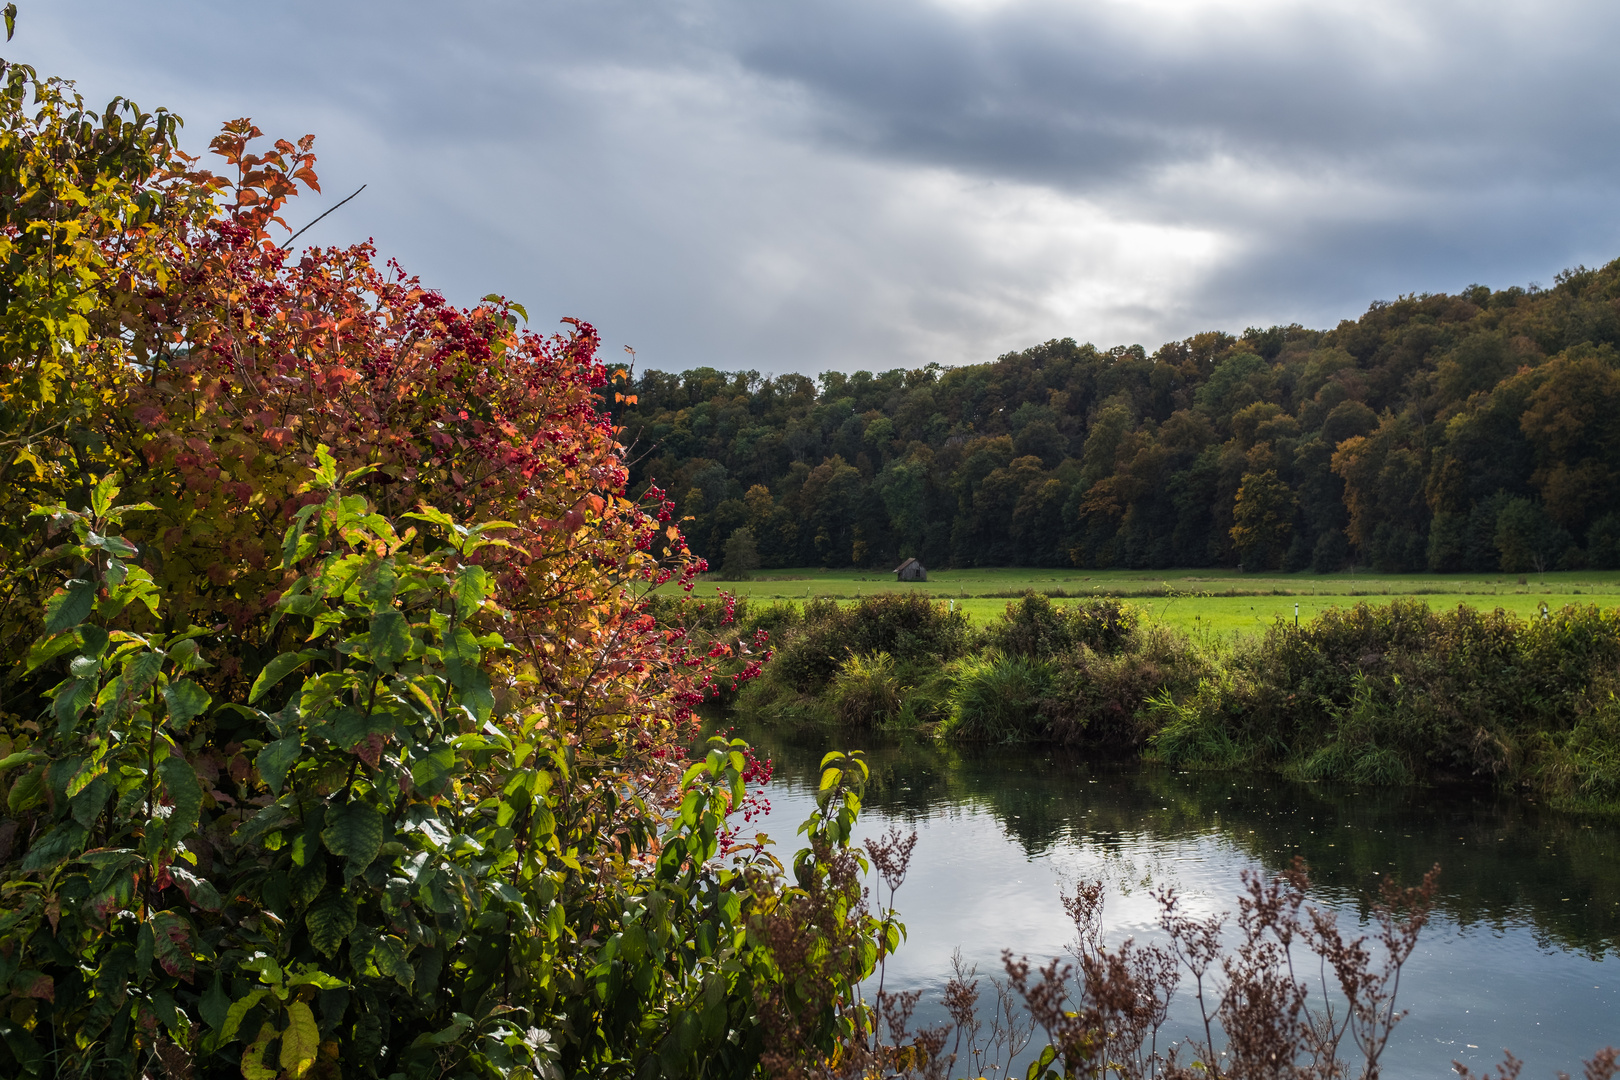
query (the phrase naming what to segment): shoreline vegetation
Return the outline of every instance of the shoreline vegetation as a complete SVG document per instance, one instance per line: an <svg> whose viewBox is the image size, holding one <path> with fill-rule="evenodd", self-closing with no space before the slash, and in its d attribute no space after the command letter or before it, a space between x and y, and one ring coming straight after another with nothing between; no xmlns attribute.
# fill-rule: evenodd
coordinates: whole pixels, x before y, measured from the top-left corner
<svg viewBox="0 0 1620 1080"><path fill-rule="evenodd" d="M742 633L766 631L775 653L757 678L723 694L716 706L747 722L788 728L867 729L968 744L1060 744L1114 757L1139 757L1185 769L1256 770L1296 779L1396 785L1466 782L1518 793L1564 811L1620 813L1620 608L1573 601L1526 617L1501 608L1432 610L1418 595L1336 605L1299 621L1276 619L1255 634L1230 637L1192 632L1149 618L1130 600L1108 597L1061 603L1032 590L1002 606L995 619L974 619L951 601L887 592L849 601L659 601L659 617L692 633L728 611Z"/></svg>

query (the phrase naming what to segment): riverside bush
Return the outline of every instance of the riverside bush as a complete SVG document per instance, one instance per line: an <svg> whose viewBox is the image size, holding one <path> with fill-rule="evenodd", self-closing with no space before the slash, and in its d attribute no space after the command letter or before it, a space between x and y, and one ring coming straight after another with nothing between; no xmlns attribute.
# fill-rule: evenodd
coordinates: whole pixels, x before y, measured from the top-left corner
<svg viewBox="0 0 1620 1080"><path fill-rule="evenodd" d="M1001 743L1024 741L1043 732L1047 722L1039 710L1051 684L1052 670L1048 662L1019 655L991 655L963 658L954 665L949 700L949 713L941 732L951 738L963 741Z"/></svg>
<svg viewBox="0 0 1620 1080"><path fill-rule="evenodd" d="M1210 662L1186 636L1161 625L1133 633L1128 650L1110 654L1081 645L1055 658L1052 680L1038 709L1046 721L1045 737L1058 743L1096 745L1119 749L1138 748L1156 727L1146 705L1157 694L1186 695L1210 669Z"/></svg>
<svg viewBox="0 0 1620 1080"><path fill-rule="evenodd" d="M1047 658L1082 648L1111 656L1128 650L1137 642L1139 631L1138 612L1127 603L1111 598L1084 601L1056 607L1046 595L1029 590L1016 603L1009 603L1000 619L986 627L980 636L981 645L1004 653L1039 658Z"/></svg>
<svg viewBox="0 0 1620 1080"><path fill-rule="evenodd" d="M783 724L864 723L873 715L900 728L940 722L942 736L969 741L1054 741L1128 748L1138 746L1153 729L1142 712L1149 697L1162 690L1189 691L1208 665L1189 640L1163 627L1142 628L1137 610L1119 600L1105 599L1058 606L1043 594L1030 593L1007 605L1002 617L975 635L969 633L965 617L916 595L881 596L842 606L823 600L809 602L798 619L778 615L770 623L777 652L758 680L740 692L737 708L750 717ZM895 648L859 653L855 643L892 642ZM882 691L875 688L869 658L880 657ZM857 688L878 704L855 706Z"/></svg>
<svg viewBox="0 0 1620 1080"><path fill-rule="evenodd" d="M882 594L843 605L822 598L806 602L801 610L783 604L748 612L742 628L769 629L773 645L772 659L757 679L742 686L735 699L737 709L745 716L770 722L796 725L870 722L871 713L839 706L865 677L862 657L886 656L879 695L882 718L910 725L943 717L949 678L942 675L942 667L969 650L971 638L967 617L941 602L910 594ZM892 693L900 696L897 707L887 704Z"/></svg>
<svg viewBox="0 0 1620 1080"><path fill-rule="evenodd" d="M905 688L900 683L893 659L888 653L876 653L850 656L839 668L831 690L832 705L840 721L845 724L877 726L890 722L898 716Z"/></svg>
<svg viewBox="0 0 1620 1080"><path fill-rule="evenodd" d="M1177 766L1230 765L1239 760L1309 778L1388 784L1456 777L1532 788L1567 799L1592 801L1611 789L1613 770L1600 733L1609 728L1620 645L1620 613L1575 604L1527 621L1500 610L1484 612L1464 607L1438 613L1415 601L1400 601L1332 610L1301 626L1277 622L1263 636L1236 649L1219 677L1208 677L1180 701L1161 696L1154 703L1162 728L1153 738L1153 754Z"/></svg>

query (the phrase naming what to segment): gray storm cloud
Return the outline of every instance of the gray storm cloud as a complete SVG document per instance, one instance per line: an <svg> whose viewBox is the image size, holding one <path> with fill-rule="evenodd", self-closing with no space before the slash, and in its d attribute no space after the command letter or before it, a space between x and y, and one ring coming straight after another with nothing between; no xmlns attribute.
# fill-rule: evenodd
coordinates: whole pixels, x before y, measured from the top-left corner
<svg viewBox="0 0 1620 1080"><path fill-rule="evenodd" d="M273 134L316 132L325 194L307 199L306 220L364 182L368 191L305 237L324 244L368 238L460 303L493 291L521 300L541 324L567 314L597 322L609 343L634 345L644 365L804 370L973 362L1053 336L1153 345L1200 330L1294 321L1327 326L1393 294L1548 279L1561 267L1620 256L1620 99L1609 91L1609 56L1620 37L1620 9L1602 3L978 2L514 2L254 5L157 2L141 6L64 0L25 8L7 57L76 77L92 101L120 93L182 112L194 153L220 120L249 114Z"/></svg>

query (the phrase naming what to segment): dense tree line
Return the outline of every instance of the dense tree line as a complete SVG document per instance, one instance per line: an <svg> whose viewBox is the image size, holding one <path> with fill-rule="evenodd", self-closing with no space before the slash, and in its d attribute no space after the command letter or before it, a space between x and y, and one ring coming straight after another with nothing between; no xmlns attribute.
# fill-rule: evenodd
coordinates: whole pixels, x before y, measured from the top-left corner
<svg viewBox="0 0 1620 1080"><path fill-rule="evenodd" d="M633 451L635 485L658 484L675 500L694 550L719 566L730 544L735 561L755 551L762 566L890 566L909 555L935 566L1022 565L1143 568L1225 566L1330 572L1354 561L1381 570L1496 571L1620 566L1620 263L1561 272L1551 289L1471 287L1456 295L1404 296L1324 332L1295 325L1199 334L1149 353L1139 345L1102 349L1063 338L967 367L763 377L756 372L646 371L617 385L629 402L614 409Z"/></svg>

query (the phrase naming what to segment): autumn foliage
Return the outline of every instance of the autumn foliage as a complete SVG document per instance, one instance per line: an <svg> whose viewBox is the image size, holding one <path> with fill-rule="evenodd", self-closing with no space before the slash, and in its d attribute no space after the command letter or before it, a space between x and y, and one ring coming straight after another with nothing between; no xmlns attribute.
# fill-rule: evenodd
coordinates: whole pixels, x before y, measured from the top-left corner
<svg viewBox="0 0 1620 1080"><path fill-rule="evenodd" d="M701 572L657 490L631 500L616 428L597 408L610 377L592 327L569 319L559 335L528 331L524 309L497 297L458 308L365 245L296 251L287 245L289 201L319 187L311 138L270 142L247 120L229 123L211 145L218 174L174 146L175 120L120 101L90 111L68 85L7 64L0 77L0 741L0 1074L39 1076L428 1076L695 1075L715 1062L734 1075L755 1068L771 1033L791 1018L797 1041L779 1059L828 1054L861 1023L854 987L870 964L816 945L817 925L845 941L887 932L827 876L847 859L848 829L836 816L813 819L792 879L761 844L737 847L737 813L763 775L743 745L719 742L691 765L694 705L757 672L763 640L739 640L729 620L656 619L648 590ZM794 939L821 959L784 974L770 943L812 916ZM826 796L847 817L859 793L833 782Z"/></svg>

